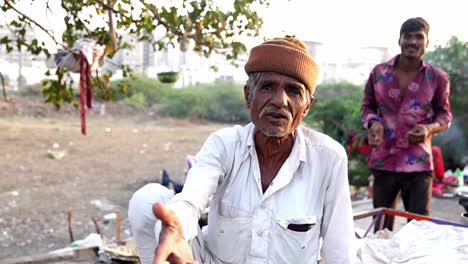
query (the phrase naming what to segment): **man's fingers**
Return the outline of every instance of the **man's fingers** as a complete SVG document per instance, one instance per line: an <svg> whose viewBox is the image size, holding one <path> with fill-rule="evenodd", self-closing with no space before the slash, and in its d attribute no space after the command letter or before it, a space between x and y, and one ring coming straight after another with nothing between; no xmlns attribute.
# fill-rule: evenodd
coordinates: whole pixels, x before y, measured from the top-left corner
<svg viewBox="0 0 468 264"><path fill-rule="evenodd" d="M156 248L155 255L153 262L153 264L166 264L166 260L167 261L170 254L171 254L170 249L168 243L160 243L158 247Z"/></svg>

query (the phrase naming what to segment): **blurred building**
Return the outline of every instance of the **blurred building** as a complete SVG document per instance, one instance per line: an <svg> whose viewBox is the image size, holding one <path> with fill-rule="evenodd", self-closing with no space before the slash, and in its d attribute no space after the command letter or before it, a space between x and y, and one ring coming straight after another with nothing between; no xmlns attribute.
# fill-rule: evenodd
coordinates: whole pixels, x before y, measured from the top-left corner
<svg viewBox="0 0 468 264"><path fill-rule="evenodd" d="M17 88L19 76L22 76L22 79L26 82L23 84L30 84L39 82L46 77L44 74L47 69L45 63L46 59L45 55L35 56L24 50L20 51L16 50L15 37L8 29L0 28L0 39L6 37L13 40L11 46L15 48L11 52L7 52L6 46L2 45L0 47L0 72L10 81L6 85L15 89ZM31 30L25 33L26 39L31 40L36 38L35 33Z"/></svg>
<svg viewBox="0 0 468 264"><path fill-rule="evenodd" d="M367 79L370 72L375 65L382 63L390 59L391 55L388 47L378 47L374 46L362 47L356 47L351 49L347 48L348 52L346 53L341 52L340 47L333 47L320 42L305 41L309 51L313 58L315 58L320 67L320 75L319 82L327 82L348 81L357 84L363 84Z"/></svg>

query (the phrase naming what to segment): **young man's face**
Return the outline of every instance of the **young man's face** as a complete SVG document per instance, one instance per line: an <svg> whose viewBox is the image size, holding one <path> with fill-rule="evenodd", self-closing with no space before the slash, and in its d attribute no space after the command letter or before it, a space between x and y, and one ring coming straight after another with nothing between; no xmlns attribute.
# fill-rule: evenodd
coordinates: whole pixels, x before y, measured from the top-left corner
<svg viewBox="0 0 468 264"><path fill-rule="evenodd" d="M251 114L251 118L257 129L267 136L272 137L285 137L292 133L300 124L302 120L306 115L312 103L312 98L305 85L294 78L278 73L268 72L264 72L261 76L256 86L250 95L250 90L247 84L244 88L245 98Z"/></svg>
<svg viewBox="0 0 468 264"><path fill-rule="evenodd" d="M417 31L405 32L400 36L399 44L401 48L401 54L406 57L410 59L420 59L423 55L428 44L428 37L426 33L421 29Z"/></svg>

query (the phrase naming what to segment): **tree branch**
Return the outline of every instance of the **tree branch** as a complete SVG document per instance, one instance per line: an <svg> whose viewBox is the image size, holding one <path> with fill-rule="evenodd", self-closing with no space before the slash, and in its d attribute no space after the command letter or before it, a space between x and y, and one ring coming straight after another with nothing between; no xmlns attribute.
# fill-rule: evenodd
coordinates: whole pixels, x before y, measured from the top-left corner
<svg viewBox="0 0 468 264"><path fill-rule="evenodd" d="M109 28L109 32L112 43L112 52L115 52L117 48L116 35L116 34L113 23L113 19L112 14L113 14L113 10L114 9L110 8L108 10L108 16L109 22L108 20ZM107 5L111 6L112 4L112 0L108 0L107 3Z"/></svg>
<svg viewBox="0 0 468 264"><path fill-rule="evenodd" d="M98 0L92 0L92 1L97 3L103 6L109 10L110 10L114 13L119 15L127 19L131 19L131 21L136 22L140 22L141 20L142 19L138 20L133 19L133 17L129 16L128 16L124 13L119 11L119 10L114 9L110 3L112 2L110 1L107 3L102 2L104 1Z"/></svg>
<svg viewBox="0 0 468 264"><path fill-rule="evenodd" d="M158 22L160 24L164 26L167 30L176 35L180 37L184 37L184 34L180 31L171 26L170 24L163 20L160 14L157 10L153 5L148 4L141 0L139 0L141 4L142 4L149 10L150 10L154 17Z"/></svg>
<svg viewBox="0 0 468 264"><path fill-rule="evenodd" d="M17 13L22 16L29 21L38 27L46 33L56 44L61 46L68 51L72 52L73 53L77 53L64 44L57 41L53 35L46 29L41 25L34 20L17 9L11 4L10 0L5 0L5 3L13 10Z"/></svg>

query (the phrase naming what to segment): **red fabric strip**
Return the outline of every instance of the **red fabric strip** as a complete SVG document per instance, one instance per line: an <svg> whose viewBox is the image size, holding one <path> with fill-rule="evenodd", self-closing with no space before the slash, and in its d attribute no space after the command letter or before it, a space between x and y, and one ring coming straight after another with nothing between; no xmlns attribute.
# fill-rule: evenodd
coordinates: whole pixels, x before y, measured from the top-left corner
<svg viewBox="0 0 468 264"><path fill-rule="evenodd" d="M80 65L80 80L79 84L80 92L80 107L81 127L81 133L86 136L86 126L85 111L86 111L85 107L86 93L84 85L87 78L86 77L86 73L85 68L86 60L82 52L80 51L79 59Z"/></svg>

